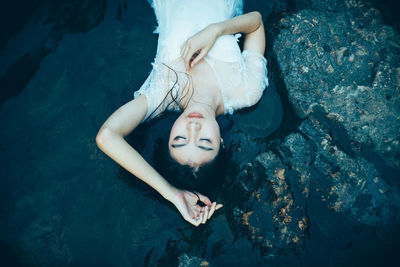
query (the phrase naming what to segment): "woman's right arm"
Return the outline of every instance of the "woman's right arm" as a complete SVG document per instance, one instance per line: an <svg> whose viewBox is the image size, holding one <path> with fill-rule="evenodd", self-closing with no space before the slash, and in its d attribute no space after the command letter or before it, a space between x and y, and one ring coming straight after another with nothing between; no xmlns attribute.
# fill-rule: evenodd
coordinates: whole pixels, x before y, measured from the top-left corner
<svg viewBox="0 0 400 267"><path fill-rule="evenodd" d="M216 27L217 36L228 34L232 34L240 32L245 34L245 39L243 47L244 50L248 50L259 53L263 56L265 49L265 34L262 16L258 11L254 11L238 16L234 17L228 20L214 24L210 27Z"/></svg>
<svg viewBox="0 0 400 267"><path fill-rule="evenodd" d="M265 48L265 36L264 27L261 14L257 11L253 11L221 22L215 23L209 25L198 33L188 39L183 45L181 51L181 55L185 63L186 71L190 69L206 56L208 52L212 47L219 36L230 34L241 33L246 34L243 49L259 53L263 56Z"/></svg>
<svg viewBox="0 0 400 267"><path fill-rule="evenodd" d="M137 151L126 142L124 138L127 135L139 125L145 116L147 111L147 103L144 95L140 95L139 97L130 101L122 106L111 115L105 122L100 129L96 137L96 142L99 148L106 154L123 167L134 175L142 180L152 187L165 198L170 201L173 201L174 197L177 193L177 189L170 184L149 164L147 162Z"/></svg>
<svg viewBox="0 0 400 267"><path fill-rule="evenodd" d="M206 197L200 194L202 202L207 204L207 209L201 208L197 204L197 198L193 193L177 189L169 183L132 147L123 139L140 124L144 118L147 112L147 101L145 95L140 96L123 105L113 113L104 123L100 129L96 137L96 142L99 148L106 154L128 171L152 187L164 197L175 205L186 220L197 226L201 223L205 223L206 219L210 218L216 207ZM196 220L193 218L197 215L203 216Z"/></svg>

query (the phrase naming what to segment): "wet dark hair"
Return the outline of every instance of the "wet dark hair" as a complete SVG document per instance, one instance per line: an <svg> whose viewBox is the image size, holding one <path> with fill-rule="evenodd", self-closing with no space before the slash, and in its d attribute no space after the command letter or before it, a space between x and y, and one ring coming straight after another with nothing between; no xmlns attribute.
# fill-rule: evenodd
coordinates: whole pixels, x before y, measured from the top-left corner
<svg viewBox="0 0 400 267"><path fill-rule="evenodd" d="M181 165L176 160L171 157L168 145L168 141L162 138L157 140L153 154L154 167L165 179L178 188L186 190L197 191L204 194L208 194L209 197L214 197L220 194L214 190L218 190L218 186L223 184L226 176L229 162L229 151L224 146L222 142L219 151L215 158L208 163L198 168L198 170L194 172L194 168L188 165Z"/></svg>
<svg viewBox="0 0 400 267"><path fill-rule="evenodd" d="M176 79L174 83L170 89L168 91L158 106L149 114L148 118L150 118L167 99L167 98L169 94L172 100L167 105L165 109L168 110L168 108L171 104L175 103L179 108L181 99L185 97L189 92L188 92L179 99L178 98L178 92L176 89L174 92L174 88L175 90L178 83L178 74L177 74L179 71L174 70L173 68L164 63L161 63L170 70L174 72ZM188 73L184 72L180 72L186 74L188 78L190 84L189 88L192 88L191 94L190 98L192 98L194 93L193 82L192 78ZM184 108L180 110L183 111ZM187 105L190 102L188 101Z"/></svg>

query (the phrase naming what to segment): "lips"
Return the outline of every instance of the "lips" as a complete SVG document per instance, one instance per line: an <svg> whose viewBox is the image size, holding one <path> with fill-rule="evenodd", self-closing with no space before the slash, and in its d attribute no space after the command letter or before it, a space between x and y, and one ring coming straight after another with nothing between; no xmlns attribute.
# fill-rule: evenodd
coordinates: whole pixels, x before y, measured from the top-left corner
<svg viewBox="0 0 400 267"><path fill-rule="evenodd" d="M203 118L203 117L200 113L194 112L191 113L187 116L190 118Z"/></svg>

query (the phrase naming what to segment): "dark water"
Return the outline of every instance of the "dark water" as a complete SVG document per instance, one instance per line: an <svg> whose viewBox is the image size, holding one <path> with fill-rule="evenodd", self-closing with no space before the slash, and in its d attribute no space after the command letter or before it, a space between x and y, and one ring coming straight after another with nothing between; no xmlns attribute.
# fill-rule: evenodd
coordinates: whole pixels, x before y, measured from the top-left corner
<svg viewBox="0 0 400 267"><path fill-rule="evenodd" d="M229 202L238 201L236 193L222 190L217 195L228 207L216 213L210 222L197 228L185 222L175 208L109 158L96 147L95 136L102 123L115 109L133 98L133 93L143 82L149 73L156 49L157 36L152 33L156 24L152 10L146 1L19 1L2 5L1 12L0 67L0 141L0 262L7 266L91 266L96 265L131 266L176 265L177 257L183 253L203 257L213 266L239 266L266 265L265 257L229 221ZM268 140L273 137L285 136L297 126L299 122L288 102L271 47L276 31L273 26L284 11L289 12L302 7L294 1L254 1L246 1L245 11L258 10L263 14L268 27L266 56L269 61L270 85L258 106L232 115L219 118L225 142L233 149L241 143L242 153L233 153L229 163L231 177L245 163L259 152L266 148ZM327 239L322 233L311 231L308 244L297 258L283 256L270 264L283 265L366 265L380 263L384 257L393 258L395 245L380 241L371 229L358 229L358 235L354 235L347 222L338 218L336 231L339 240L349 240L346 244ZM147 159L152 160L155 141L167 134L166 130L172 123L173 115L169 115L154 123L144 125L127 139L141 151ZM387 11L382 13L391 19L390 3L380 2L379 8Z"/></svg>

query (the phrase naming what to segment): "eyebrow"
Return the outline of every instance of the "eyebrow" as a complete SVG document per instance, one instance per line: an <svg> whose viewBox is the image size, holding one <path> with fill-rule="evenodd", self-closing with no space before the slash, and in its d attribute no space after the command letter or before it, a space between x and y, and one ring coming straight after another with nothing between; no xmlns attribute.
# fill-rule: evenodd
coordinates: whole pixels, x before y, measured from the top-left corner
<svg viewBox="0 0 400 267"><path fill-rule="evenodd" d="M206 151L210 151L214 150L213 148L201 146L202 145L198 145L197 147ZM185 146L187 144L171 144L172 149L173 148L177 148Z"/></svg>

